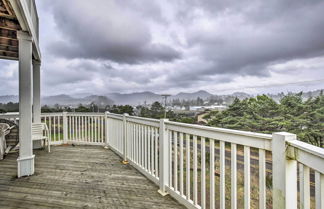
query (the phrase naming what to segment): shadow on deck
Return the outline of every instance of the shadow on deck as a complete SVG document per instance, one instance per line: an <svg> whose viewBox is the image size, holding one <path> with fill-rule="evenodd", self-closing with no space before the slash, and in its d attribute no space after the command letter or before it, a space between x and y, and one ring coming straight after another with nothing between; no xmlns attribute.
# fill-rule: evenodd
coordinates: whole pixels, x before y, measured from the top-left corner
<svg viewBox="0 0 324 209"><path fill-rule="evenodd" d="M53 146L51 154L43 150L35 151L36 157L36 172L34 176L17 179L17 154L10 154L4 161L0 161L0 208L108 208L116 208L120 209L125 208L164 208L185 208L169 196L163 197L157 192L158 187L129 165L124 165L120 163L121 159L111 151L98 146Z"/></svg>

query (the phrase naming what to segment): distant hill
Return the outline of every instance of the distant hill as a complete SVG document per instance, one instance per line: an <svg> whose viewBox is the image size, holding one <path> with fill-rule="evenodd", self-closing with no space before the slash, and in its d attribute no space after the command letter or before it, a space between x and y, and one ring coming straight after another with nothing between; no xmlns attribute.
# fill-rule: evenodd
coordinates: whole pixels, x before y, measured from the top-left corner
<svg viewBox="0 0 324 209"><path fill-rule="evenodd" d="M193 100L198 98L198 97L205 100L206 99L210 98L212 95L213 97L213 95L206 91L201 90L196 92L190 93L186 93L182 92L177 94L178 95L171 96L171 99L190 100Z"/></svg>
<svg viewBox="0 0 324 209"><path fill-rule="evenodd" d="M162 99L160 95L152 92L147 91L145 92L138 92L127 94L114 93L106 95L110 98L117 104L126 105L124 104L137 105L144 104L145 102L148 104L150 104L156 101L162 101Z"/></svg>
<svg viewBox="0 0 324 209"><path fill-rule="evenodd" d="M238 98L242 100L243 99L249 98L254 96L243 92L236 92L230 95Z"/></svg>
<svg viewBox="0 0 324 209"><path fill-rule="evenodd" d="M67 95L64 94L51 96L46 96L42 98L42 104L52 106L56 104L63 105L71 105L75 106L81 104L86 104L94 103L98 105L103 106L115 104L122 105L127 105L125 104L134 105L151 104L156 101L163 102L162 96L158 94L148 91L143 92L138 92L126 94L116 93L111 93L104 96L94 95L86 96L90 94ZM225 95L217 94L214 95L206 91L200 90L200 91L189 93L185 92L181 92L168 98L168 101L179 99L180 101L185 100L196 100L198 97L204 100L222 101L226 104L231 104L235 97L240 99L244 99L255 96L242 92L236 92L232 94ZM3 96L0 96L0 103L18 102L18 96L14 95L7 95ZM317 91L304 92L302 96L304 100L309 99L307 98L318 96L322 90L315 90ZM272 98L278 102L286 94L280 93L276 94L268 94L268 96Z"/></svg>
<svg viewBox="0 0 324 209"><path fill-rule="evenodd" d="M45 104L51 106L56 105L54 104L64 105L68 106L69 105L75 106L81 104L87 105L93 103L94 103L100 106L112 105L114 103L111 99L104 96L101 96L93 95L81 98L78 98L67 95L61 94L63 95L59 95L44 97L42 99L42 104L45 105Z"/></svg>
<svg viewBox="0 0 324 209"><path fill-rule="evenodd" d="M108 94L107 96L113 100L117 104L126 104L137 105L144 104L146 101L146 104L150 104L156 101L161 102L163 101L162 96L149 91L144 91L146 92L140 92L125 94L116 93ZM176 99L185 100L194 100L198 98L199 97L202 99L206 99L212 96L214 96L213 95L206 91L200 91L189 93L182 92L167 98L170 100Z"/></svg>
<svg viewBox="0 0 324 209"><path fill-rule="evenodd" d="M104 96L93 95L89 96L82 98L81 103L84 104L88 104L95 103L95 104L100 106L103 107L109 105L113 105L114 103L115 102L111 99L105 96Z"/></svg>
<svg viewBox="0 0 324 209"><path fill-rule="evenodd" d="M0 103L7 103L12 102L17 103L19 99L19 97L15 95L3 95L5 96L0 96Z"/></svg>

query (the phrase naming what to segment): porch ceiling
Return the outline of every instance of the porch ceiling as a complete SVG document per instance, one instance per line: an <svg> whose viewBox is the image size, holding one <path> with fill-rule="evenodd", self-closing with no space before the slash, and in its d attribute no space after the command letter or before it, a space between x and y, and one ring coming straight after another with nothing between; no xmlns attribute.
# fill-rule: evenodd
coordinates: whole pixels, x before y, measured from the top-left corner
<svg viewBox="0 0 324 209"><path fill-rule="evenodd" d="M17 60L18 58L18 48L17 31L22 29L21 28L16 15L9 1L7 0L0 0L0 58Z"/></svg>

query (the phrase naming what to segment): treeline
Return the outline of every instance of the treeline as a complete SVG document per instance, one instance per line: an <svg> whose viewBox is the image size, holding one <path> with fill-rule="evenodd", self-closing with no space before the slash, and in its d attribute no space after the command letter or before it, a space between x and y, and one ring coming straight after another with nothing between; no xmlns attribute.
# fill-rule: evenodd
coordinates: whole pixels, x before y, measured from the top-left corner
<svg viewBox="0 0 324 209"><path fill-rule="evenodd" d="M213 126L241 130L265 133L282 132L282 131L294 133L298 136L298 139L324 148L324 96L322 91L319 96L303 101L302 93L289 95L284 96L278 103L266 95L259 96L242 100L236 98L226 111L214 111L205 116L208 121L208 125Z"/></svg>
<svg viewBox="0 0 324 209"><path fill-rule="evenodd" d="M13 112L18 112L19 110L19 103L18 103L8 102L10 103L5 103L7 104L0 103L0 113Z"/></svg>
<svg viewBox="0 0 324 209"><path fill-rule="evenodd" d="M165 109L162 105L162 104L158 102L154 102L150 107L139 106L135 108L138 112L138 114L140 117L144 117L158 119L164 118ZM195 117L190 115L184 114L177 114L175 113L171 110L167 110L166 113L166 118L167 118L172 121L186 123L195 123Z"/></svg>

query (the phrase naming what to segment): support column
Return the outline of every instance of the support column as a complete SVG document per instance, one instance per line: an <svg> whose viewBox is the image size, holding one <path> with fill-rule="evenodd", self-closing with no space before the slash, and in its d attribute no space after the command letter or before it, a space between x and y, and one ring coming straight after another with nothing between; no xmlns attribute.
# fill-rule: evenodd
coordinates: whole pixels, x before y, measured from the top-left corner
<svg viewBox="0 0 324 209"><path fill-rule="evenodd" d="M41 63L39 61L33 60L33 103L33 122L36 123L40 123L41 121L41 84L40 67ZM38 141L33 141L33 147L34 149L38 149L42 148L42 140L36 140Z"/></svg>
<svg viewBox="0 0 324 209"><path fill-rule="evenodd" d="M20 115L19 128L19 140L20 144L19 149L19 158L17 159L18 165L18 177L34 175L34 157L32 147L32 95L33 91L32 76L32 39L30 35L25 32L19 31L17 35L19 43L19 111Z"/></svg>
<svg viewBox="0 0 324 209"><path fill-rule="evenodd" d="M105 148L108 149L109 147L109 133L110 135L109 131L108 116L109 112L107 110L105 113L105 145L106 143Z"/></svg>
<svg viewBox="0 0 324 209"><path fill-rule="evenodd" d="M288 157L287 142L294 140L296 140L296 136L297 135L283 132L278 133L274 133L272 137L272 156L273 168L272 173L273 179L273 209L297 209L297 161L293 159Z"/></svg>
<svg viewBox="0 0 324 209"><path fill-rule="evenodd" d="M68 118L67 114L68 114L67 112L63 112L63 144L67 144L68 142Z"/></svg>
<svg viewBox="0 0 324 209"><path fill-rule="evenodd" d="M123 159L122 163L124 164L128 164L127 155L128 150L127 148L128 146L127 141L128 143L127 127L127 116L129 116L129 114L125 113L123 115Z"/></svg>
<svg viewBox="0 0 324 209"><path fill-rule="evenodd" d="M159 183L160 189L157 191L163 196L164 196L168 194L166 188L169 184L169 163L171 162L169 158L170 156L170 146L171 146L170 142L168 138L168 132L166 129L165 122L169 121L167 120L169 119L160 119L159 143L159 173L160 171Z"/></svg>

